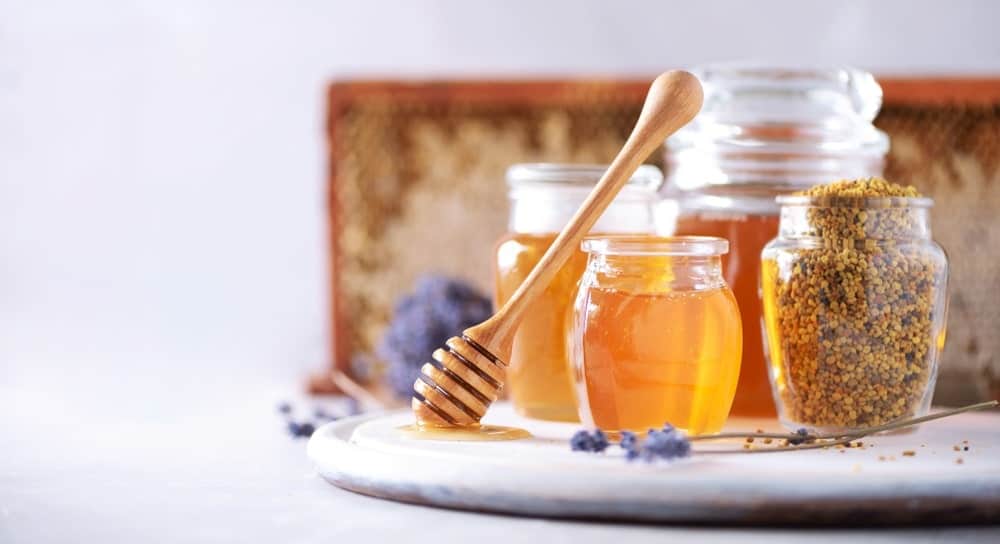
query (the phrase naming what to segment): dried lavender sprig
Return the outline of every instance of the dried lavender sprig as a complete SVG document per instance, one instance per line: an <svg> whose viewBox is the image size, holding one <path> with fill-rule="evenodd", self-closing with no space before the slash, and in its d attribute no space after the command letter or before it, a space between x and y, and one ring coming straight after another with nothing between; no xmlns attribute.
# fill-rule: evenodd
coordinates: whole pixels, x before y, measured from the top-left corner
<svg viewBox="0 0 1000 544"><path fill-rule="evenodd" d="M361 404L362 408L374 410L386 409L386 403L369 391L363 386L349 377L347 374L337 369L333 369L328 376L332 383L338 387L348 396Z"/></svg>
<svg viewBox="0 0 1000 544"><path fill-rule="evenodd" d="M791 446L781 446L750 449L704 450L697 450L697 454L734 454L757 453L764 453L821 449L847 444L861 437L851 436L823 442L811 442L803 445Z"/></svg>
<svg viewBox="0 0 1000 544"><path fill-rule="evenodd" d="M762 453L782 451L791 451L826 448L847 443L877 433L906 427L971 411L986 409L998 406L1000 402L992 400L923 416L855 430L848 433L808 434L804 437L795 433L784 434L772 433L747 433L733 432L690 436L688 440L710 440L728 438L774 438L791 440L804 438L811 443L799 446L732 450L700 451L699 453ZM814 442L817 440L825 440L825 442Z"/></svg>
<svg viewBox="0 0 1000 544"><path fill-rule="evenodd" d="M803 436L795 433L775 433L763 432L759 433L753 432L738 432L734 431L721 433L698 435L692 435L687 438L692 441L703 441L721 439L746 438L761 438L784 439L804 439L808 440L813 439L820 438L820 435L807 435Z"/></svg>
<svg viewBox="0 0 1000 544"><path fill-rule="evenodd" d="M884 431L893 430L955 415L966 412L991 408L996 407L1000 404L997 400L992 400L962 407L939 412L905 420L893 422L877 426L868 427L847 433L820 435L816 435L816 438L833 438L851 436L856 438Z"/></svg>
<svg viewBox="0 0 1000 544"><path fill-rule="evenodd" d="M999 406L1000 402L993 400L909 419L897 421L877 426L858 429L847 432L819 434L808 434L804 436L794 433L765 433L729 432L701 435L693 435L688 437L691 441L739 438L804 439L808 440L829 439L836 439L849 437L853 439L880 432L897 429L970 411L980 410Z"/></svg>

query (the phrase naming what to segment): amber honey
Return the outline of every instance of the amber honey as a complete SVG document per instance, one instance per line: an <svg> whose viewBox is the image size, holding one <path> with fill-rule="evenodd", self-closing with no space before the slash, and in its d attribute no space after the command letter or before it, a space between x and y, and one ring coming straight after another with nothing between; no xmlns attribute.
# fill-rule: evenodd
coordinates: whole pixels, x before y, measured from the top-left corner
<svg viewBox="0 0 1000 544"><path fill-rule="evenodd" d="M591 289L586 303L591 309L587 315L582 344L582 381L593 424L600 429L643 431L649 428L658 428L667 422L692 434L715 432L721 429L728 415L740 368L741 346L741 326L735 300L730 289L718 288L699 291L671 292L660 294L638 294L610 289Z"/></svg>
<svg viewBox="0 0 1000 544"><path fill-rule="evenodd" d="M680 216L677 225L677 234L714 236L727 239L730 243L730 252L722 257L723 274L734 293L742 316L743 342L742 361L739 379L731 412L733 416L756 417L774 417L776 413L764 352L763 337L761 330L762 310L759 293L760 255L765 245L778 234L778 215L725 214L703 213Z"/></svg>
<svg viewBox="0 0 1000 544"><path fill-rule="evenodd" d="M736 300L721 274L721 257L729 244L721 238L692 236L661 237L612 236L588 238L583 244L589 260L574 304L572 354L582 422L612 433L623 430L642 431L668 423L689 433L711 433L720 430L729 414L740 370L742 343L742 326Z"/></svg>
<svg viewBox="0 0 1000 544"><path fill-rule="evenodd" d="M514 405L521 415L547 420L578 421L577 413L566 350L567 321L578 281L586 265L586 255L580 251L563 266L544 293L525 315L515 337L508 370L508 387ZM555 235L512 234L501 240L497 248L496 291L497 307L501 305L512 295L540 259L554 239Z"/></svg>
<svg viewBox="0 0 1000 544"><path fill-rule="evenodd" d="M528 431L519 428L494 425L480 425L468 427L440 427L412 424L399 427L398 431L409 438L420 440L428 440L470 442L505 441L526 439L532 436Z"/></svg>
<svg viewBox="0 0 1000 544"><path fill-rule="evenodd" d="M579 421L566 344L569 337L569 318L578 282L586 267L587 257L581 250L565 263L547 288L526 313L514 337L508 370L506 387L517 412L525 417L559 421ZM495 298L498 308L511 297L541 259L557 235L577 210L607 169L606 165L554 164L520 164L511 166L507 173L511 208L507 234L499 241L496 249ZM657 189L662 181L662 173L654 166L644 165L639 168L591 230L603 233L650 233L655 227L654 207L657 200Z"/></svg>

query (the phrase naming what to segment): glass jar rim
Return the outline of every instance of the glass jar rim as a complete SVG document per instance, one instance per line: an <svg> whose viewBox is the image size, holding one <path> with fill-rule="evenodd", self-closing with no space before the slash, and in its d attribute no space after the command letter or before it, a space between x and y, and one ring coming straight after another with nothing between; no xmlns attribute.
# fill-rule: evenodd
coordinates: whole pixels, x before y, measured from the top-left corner
<svg viewBox="0 0 1000 544"><path fill-rule="evenodd" d="M774 199L781 206L799 206L812 207L882 209L916 208L923 209L933 207L933 199L928 197L878 196L849 196L827 195L816 196L800 195L782 195Z"/></svg>
<svg viewBox="0 0 1000 544"><path fill-rule="evenodd" d="M729 243L726 239L708 236L672 236L666 237L643 235L613 235L611 236L588 236L581 244L582 251L592 254L639 256L675 256L704 257L719 256L729 252Z"/></svg>
<svg viewBox="0 0 1000 544"><path fill-rule="evenodd" d="M538 184L551 185L560 185L577 188L589 188L596 184L608 169L609 165L603 164L575 163L521 163L510 166L507 170L506 175L507 183L511 188L515 188ZM628 181L624 189L634 190L639 189L655 193L663 182L664 176L660 169L653 165L644 164L640 166Z"/></svg>

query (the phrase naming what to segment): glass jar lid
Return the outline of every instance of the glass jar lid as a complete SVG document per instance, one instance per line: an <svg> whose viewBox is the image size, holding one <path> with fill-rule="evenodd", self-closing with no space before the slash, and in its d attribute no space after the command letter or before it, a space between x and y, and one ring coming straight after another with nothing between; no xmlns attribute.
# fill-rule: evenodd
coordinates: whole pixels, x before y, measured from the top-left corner
<svg viewBox="0 0 1000 544"><path fill-rule="evenodd" d="M850 68L785 68L739 64L706 65L692 70L702 83L705 98L703 108L694 120L667 140L668 194L696 190L706 193L745 194L773 199L775 195L842 178L863 177L880 173L889 142L887 135L872 124L882 104L882 90L870 73ZM717 185L730 188L712 191Z"/></svg>

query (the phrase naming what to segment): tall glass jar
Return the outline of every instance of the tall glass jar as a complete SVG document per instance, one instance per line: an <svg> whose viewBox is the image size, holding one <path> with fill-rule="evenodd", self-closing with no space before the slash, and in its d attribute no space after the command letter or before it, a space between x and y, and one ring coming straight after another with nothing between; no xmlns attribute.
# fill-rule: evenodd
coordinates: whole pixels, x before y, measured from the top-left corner
<svg viewBox="0 0 1000 544"><path fill-rule="evenodd" d="M945 343L948 265L945 253L931 238L929 214L931 199L910 197L865 197L861 198L788 196L779 198L782 205L779 236L763 250L761 282L771 378L781 421L790 428L805 427L822 431L839 431L879 425L898 419L927 414L933 393L939 355Z"/></svg>
<svg viewBox="0 0 1000 544"><path fill-rule="evenodd" d="M739 302L745 331L742 369L732 411L732 415L762 417L775 415L761 335L753 331L760 330L761 308L758 290L760 251L778 232L778 209L774 197L835 180L881 175L888 137L871 124L881 105L881 89L869 73L848 69L785 69L721 64L694 70L705 90L704 107L695 120L667 140L667 180L664 195L678 201L677 235L707 235L729 239L731 252L723 259L724 274Z"/></svg>
<svg viewBox="0 0 1000 544"><path fill-rule="evenodd" d="M543 164L517 164L508 169L510 212L508 233L496 245L495 299L498 306L506 302L528 275L608 167L601 165ZM546 420L577 421L577 413L566 350L568 318L578 281L584 270L587 256L579 252L564 265L543 294L526 314L515 336L508 371L507 383L514 406L524 416ZM652 233L654 229L654 207L663 177L659 169L647 165L641 166L591 230L598 233Z"/></svg>
<svg viewBox="0 0 1000 544"><path fill-rule="evenodd" d="M581 420L587 425L612 433L659 428L668 423L693 435L720 431L729 413L740 370L742 342L741 320L734 295L722 276L721 257L729 249L726 240L712 237L670 237L600 236L585 239L581 247L590 256L575 303L572 351Z"/></svg>

